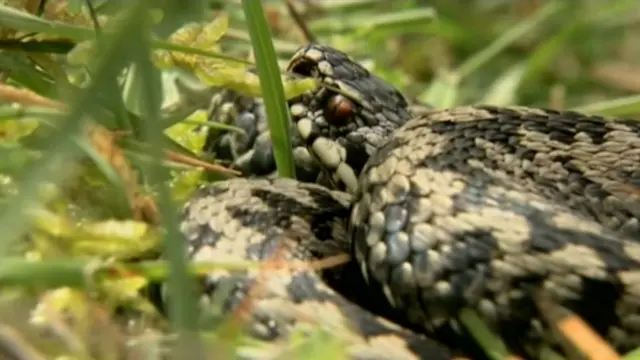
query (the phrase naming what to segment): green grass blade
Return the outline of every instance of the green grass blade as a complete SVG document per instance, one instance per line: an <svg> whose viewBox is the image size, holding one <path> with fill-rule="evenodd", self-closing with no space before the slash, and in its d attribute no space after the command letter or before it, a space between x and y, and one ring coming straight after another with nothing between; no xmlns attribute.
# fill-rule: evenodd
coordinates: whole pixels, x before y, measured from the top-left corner
<svg viewBox="0 0 640 360"><path fill-rule="evenodd" d="M546 4L532 16L512 28L494 41L484 49L468 59L458 68L457 73L460 78L464 78L477 70L505 49L511 45L517 40L522 38L526 34L532 32L536 27L540 26L549 18L560 10L566 5L562 2L550 2Z"/></svg>
<svg viewBox="0 0 640 360"><path fill-rule="evenodd" d="M640 348L637 348L626 354L623 358L625 360L640 360Z"/></svg>
<svg viewBox="0 0 640 360"><path fill-rule="evenodd" d="M265 17L261 2L253 0L243 0L242 3L256 59L256 64L268 119L275 159L280 177L295 178L295 173L289 125L290 121L288 108L284 93L280 72L271 38L271 32Z"/></svg>
<svg viewBox="0 0 640 360"><path fill-rule="evenodd" d="M455 74L447 72L442 72L437 76L424 93L420 95L419 100L438 108L450 108L458 103L460 79Z"/></svg>
<svg viewBox="0 0 640 360"><path fill-rule="evenodd" d="M356 30L362 33L368 33L385 29L393 28L400 32L401 29L418 26L422 27L436 18L437 14L433 8L427 7L426 8L410 9L403 10L379 14L355 13L346 16L344 15L333 18L322 18L310 24L309 28L312 32L317 34L326 33L347 32Z"/></svg>
<svg viewBox="0 0 640 360"><path fill-rule="evenodd" d="M91 277L87 272L89 265L87 260L79 259L68 259L52 260L44 262L37 262L20 258L15 258L4 258L0 263L0 286L18 286L31 288L50 289L66 286L77 288L86 288Z"/></svg>
<svg viewBox="0 0 640 360"><path fill-rule="evenodd" d="M484 98L481 103L491 105L501 106L510 105L517 102L517 90L523 78L526 68L523 63L517 63L508 69L496 79L490 88L487 95Z"/></svg>
<svg viewBox="0 0 640 360"><path fill-rule="evenodd" d="M572 110L594 114L599 114L607 116L636 116L640 115L640 94L631 96L615 99L600 102L586 105L575 108Z"/></svg>
<svg viewBox="0 0 640 360"><path fill-rule="evenodd" d="M0 69L11 69L11 76L13 80L23 85L40 94L47 94L53 86L49 80L49 79L43 77L32 65L28 58L22 54L13 52L3 51L0 54Z"/></svg>
<svg viewBox="0 0 640 360"><path fill-rule="evenodd" d="M0 122L26 118L36 118L40 121L46 122L45 119L54 119L56 120L51 122L56 122L64 116L64 113L60 110L47 107L32 106L20 107L8 105L0 106Z"/></svg>
<svg viewBox="0 0 640 360"><path fill-rule="evenodd" d="M372 7L379 4L381 0L342 0L340 1L327 1L319 2L316 6L323 11L331 14L349 12L354 12L364 10L368 10Z"/></svg>
<svg viewBox="0 0 640 360"><path fill-rule="evenodd" d="M472 335L485 352L490 359L497 360L501 360L509 358L509 352L506 346L499 337L492 333L483 322L481 318L473 311L469 309L463 309L460 313L460 320Z"/></svg>
<svg viewBox="0 0 640 360"><path fill-rule="evenodd" d="M149 182L156 185L157 201L165 231L164 238L164 253L169 262L169 274L168 285L170 290L169 305L169 312L170 320L175 330L195 330L197 322L197 315L195 297L195 283L187 273L186 266L187 262L185 246L177 226L176 210L177 206L173 203L167 183L170 179L169 171L158 161L145 163L144 170ZM164 135L161 127L157 126L156 120L161 118L161 109L163 94L160 72L151 62L151 35L149 31L138 32L139 38L132 38L138 45L131 54L133 61L129 83L130 94L135 94L135 98L128 101L141 116L140 127L141 139L150 145L149 154L153 159L163 159ZM150 27L150 19L145 11L138 13L141 22ZM146 1L145 4L151 5L153 1Z"/></svg>
<svg viewBox="0 0 640 360"><path fill-rule="evenodd" d="M531 79L535 79L540 78L540 75L548 71L553 60L557 59L558 55L565 51L568 44L582 41L576 36L582 32L589 31L589 27L602 21L602 18L613 18L618 19L622 18L625 14L633 11L633 7L636 6L636 1L621 1L614 3L604 3L594 10L587 12L584 16L573 18L563 25L562 29L543 41L536 48L534 52L530 54L527 63L527 68L522 82L523 86Z"/></svg>
<svg viewBox="0 0 640 360"><path fill-rule="evenodd" d="M541 43L531 54L526 61L527 63L526 69L522 81L523 87L530 80L540 78L543 73L549 70L551 64L563 50L568 42L573 39L575 34L580 28L580 22L574 20L548 39Z"/></svg>

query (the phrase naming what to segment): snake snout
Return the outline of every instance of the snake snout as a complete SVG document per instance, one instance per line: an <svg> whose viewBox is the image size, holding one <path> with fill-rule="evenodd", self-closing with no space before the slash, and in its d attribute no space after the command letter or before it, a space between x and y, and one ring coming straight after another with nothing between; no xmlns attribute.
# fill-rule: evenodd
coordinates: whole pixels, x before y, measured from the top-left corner
<svg viewBox="0 0 640 360"><path fill-rule="evenodd" d="M296 129L309 151L319 164L332 186L353 193L357 190L357 177L367 160L388 135L410 118L407 101L397 89L374 75L340 51L328 46L310 44L300 49L290 61L287 70L298 75L313 77L319 80L321 85L289 102L292 119Z"/></svg>

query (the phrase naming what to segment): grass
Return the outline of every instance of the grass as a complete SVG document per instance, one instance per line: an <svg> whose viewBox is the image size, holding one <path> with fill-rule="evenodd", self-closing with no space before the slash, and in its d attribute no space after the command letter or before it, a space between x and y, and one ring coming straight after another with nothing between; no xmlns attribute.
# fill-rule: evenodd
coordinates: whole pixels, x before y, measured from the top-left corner
<svg viewBox="0 0 640 360"><path fill-rule="evenodd" d="M196 313L196 292L190 274L207 272L211 268L188 265L178 234L175 209L203 179L204 169L177 160L200 157L204 134L200 129L212 86L221 86L264 97L280 176L293 177L286 99L315 85L309 82L282 81L278 66L306 41L281 1L155 1L119 2L93 1L95 14L81 1L46 1L43 14L38 14L39 1L4 1L0 6L0 199L0 255L0 285L4 290L0 334L0 353L12 344L35 359L65 355L89 359L110 359L124 340L113 313L123 307L142 315L137 324L145 329L129 339L128 356L154 358L168 347L181 356L201 356L195 350L215 345L218 356L247 344L231 326L226 333L194 333L201 324ZM395 1L352 0L319 2L318 8L298 8L316 39L344 50L411 96L439 107L476 103L513 104L575 109L597 114L640 117L640 67L636 65L640 50L635 40L640 34L640 8L636 1L590 2L522 1L512 5L505 2L429 1ZM173 291L167 318L160 315L138 291L152 280L166 280ZM341 354L335 339L321 331L293 347L297 358L323 358L323 350ZM462 316L494 359L508 357L499 340L486 331L472 313ZM55 341L38 337L34 330L20 325L27 320L55 334ZM209 166L220 179L233 175L228 171ZM103 329L101 341L94 341L91 329ZM183 86L175 86L168 75L181 78ZM160 250L166 254L165 261L155 261ZM248 264L218 264L228 269ZM245 71L255 63L257 75ZM128 259L150 259L132 264ZM256 61L245 60L252 51Z"/></svg>

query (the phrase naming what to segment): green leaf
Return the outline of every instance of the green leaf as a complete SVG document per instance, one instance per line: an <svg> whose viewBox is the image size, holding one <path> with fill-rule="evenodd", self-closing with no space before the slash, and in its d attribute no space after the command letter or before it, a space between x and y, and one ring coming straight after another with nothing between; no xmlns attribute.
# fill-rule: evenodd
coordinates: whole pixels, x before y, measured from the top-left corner
<svg viewBox="0 0 640 360"><path fill-rule="evenodd" d="M158 249L158 238L149 225L145 223L131 220L112 220L93 222L83 222L79 223L73 219L54 213L43 208L35 208L30 210L29 214L33 219L34 226L43 234L54 237L60 242L64 242L71 255L81 257L93 255L105 258L110 257L121 259L132 259Z"/></svg>

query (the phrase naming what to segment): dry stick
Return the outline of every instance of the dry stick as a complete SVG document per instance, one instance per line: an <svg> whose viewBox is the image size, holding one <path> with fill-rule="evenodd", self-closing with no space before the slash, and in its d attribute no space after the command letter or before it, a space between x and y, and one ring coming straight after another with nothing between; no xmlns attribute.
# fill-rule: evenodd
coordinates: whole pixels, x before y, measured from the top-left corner
<svg viewBox="0 0 640 360"><path fill-rule="evenodd" d="M2 324L0 327L0 352L2 358L15 359L45 360L48 358L31 344L15 329L8 325Z"/></svg>
<svg viewBox="0 0 640 360"><path fill-rule="evenodd" d="M620 360L621 356L584 321L578 316L562 306L554 303L549 299L540 294L535 296L535 302L544 320L558 333L560 340L560 344L568 354L579 352L583 354L590 360Z"/></svg>
<svg viewBox="0 0 640 360"><path fill-rule="evenodd" d="M590 327L579 317L575 315L568 315L558 320L555 325L563 334L563 335L592 360L620 360L621 358L619 354Z"/></svg>
<svg viewBox="0 0 640 360"><path fill-rule="evenodd" d="M293 19L297 26L298 26L304 37L306 42L311 43L316 43L316 38L306 24L302 16L296 9L291 0L285 0L285 4L290 15Z"/></svg>
<svg viewBox="0 0 640 360"><path fill-rule="evenodd" d="M0 84L0 99L25 105L34 105L53 108L61 110L66 110L67 106L62 103L45 97L26 89L21 89L5 84Z"/></svg>
<svg viewBox="0 0 640 360"><path fill-rule="evenodd" d="M182 164L201 168L208 171L222 173L227 175L236 176L243 175L240 171L228 168L217 164L211 163L192 157L168 150L163 150L166 160ZM130 132L123 131L111 131L111 132L115 139L128 137ZM136 142L133 144L142 150L150 147L149 145L142 143Z"/></svg>
<svg viewBox="0 0 640 360"><path fill-rule="evenodd" d="M217 172L224 173L230 175L239 176L243 174L239 171L227 168L223 166L216 164L209 163L196 158L191 157L171 151L165 149L164 153L167 159L175 161L175 162L202 168L213 172Z"/></svg>

